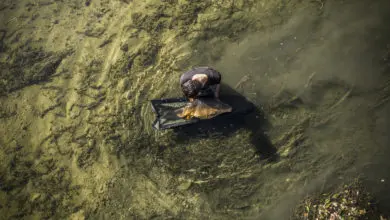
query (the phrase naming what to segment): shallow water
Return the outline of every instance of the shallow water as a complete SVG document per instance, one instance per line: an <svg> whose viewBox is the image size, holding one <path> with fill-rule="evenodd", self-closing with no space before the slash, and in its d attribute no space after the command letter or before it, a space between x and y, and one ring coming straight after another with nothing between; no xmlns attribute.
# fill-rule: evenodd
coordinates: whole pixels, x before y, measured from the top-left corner
<svg viewBox="0 0 390 220"><path fill-rule="evenodd" d="M142 219L288 219L296 205L309 193L319 194L337 185L347 183L357 177L362 177L366 186L378 201L382 212L389 210L388 172L389 86L389 33L388 24L390 5L386 0L364 1L202 1L23 1L1 2L0 62L2 70L0 148L0 212L5 218ZM255 104L256 110L244 116L218 118L192 126L166 131L155 131L150 127L154 117L148 102L152 99L182 96L177 81L182 72L196 65L212 66L222 73L225 86L221 93L240 93Z"/></svg>

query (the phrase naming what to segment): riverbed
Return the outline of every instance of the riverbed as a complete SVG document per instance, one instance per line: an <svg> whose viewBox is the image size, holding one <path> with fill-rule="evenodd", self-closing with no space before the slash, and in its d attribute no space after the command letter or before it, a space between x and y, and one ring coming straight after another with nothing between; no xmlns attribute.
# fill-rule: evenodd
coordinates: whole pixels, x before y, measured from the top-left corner
<svg viewBox="0 0 390 220"><path fill-rule="evenodd" d="M8 219L288 219L299 204L309 195L318 195L359 178L366 189L376 199L381 214L390 209L389 185L390 177L389 147L390 32L388 22L390 18L390 3L385 0L370 1L334 0L303 1L267 0L219 0L207 1L167 0L163 1L113 0L58 1L48 0L5 0L0 3L0 66L1 70L0 93L0 215ZM230 120L219 120L176 130L157 131L151 127L154 117L149 100L182 96L179 85L180 74L196 66L210 66L221 72L225 91L234 90L257 107L249 114Z"/></svg>

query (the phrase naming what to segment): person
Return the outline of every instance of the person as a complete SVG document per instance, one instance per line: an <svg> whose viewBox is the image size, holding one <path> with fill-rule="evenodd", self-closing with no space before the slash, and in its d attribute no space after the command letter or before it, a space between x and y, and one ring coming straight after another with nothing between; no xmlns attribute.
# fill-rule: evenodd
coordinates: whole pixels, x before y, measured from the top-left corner
<svg viewBox="0 0 390 220"><path fill-rule="evenodd" d="M198 97L205 96L213 95L217 99L219 99L220 86L221 80L221 74L213 68L207 67L197 67L188 71L181 75L180 79L180 83L183 93L191 102Z"/></svg>

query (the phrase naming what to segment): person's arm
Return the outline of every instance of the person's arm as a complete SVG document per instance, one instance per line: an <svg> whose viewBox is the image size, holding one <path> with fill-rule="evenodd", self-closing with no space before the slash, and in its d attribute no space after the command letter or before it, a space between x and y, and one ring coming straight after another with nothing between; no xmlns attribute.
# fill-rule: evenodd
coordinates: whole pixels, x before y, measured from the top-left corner
<svg viewBox="0 0 390 220"><path fill-rule="evenodd" d="M217 84L216 86L215 93L216 94L214 94L217 99L219 99L220 85L221 84Z"/></svg>

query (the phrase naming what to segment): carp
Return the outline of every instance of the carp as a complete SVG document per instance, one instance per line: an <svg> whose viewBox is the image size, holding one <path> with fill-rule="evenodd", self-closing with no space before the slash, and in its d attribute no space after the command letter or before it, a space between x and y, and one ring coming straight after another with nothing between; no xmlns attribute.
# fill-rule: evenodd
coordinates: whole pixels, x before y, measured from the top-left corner
<svg viewBox="0 0 390 220"><path fill-rule="evenodd" d="M205 119L210 119L214 117L224 113L230 112L232 111L232 107L222 102L218 99L212 98L197 98L197 99L178 110L176 112L177 116L181 118L190 119L196 117L194 118Z"/></svg>

